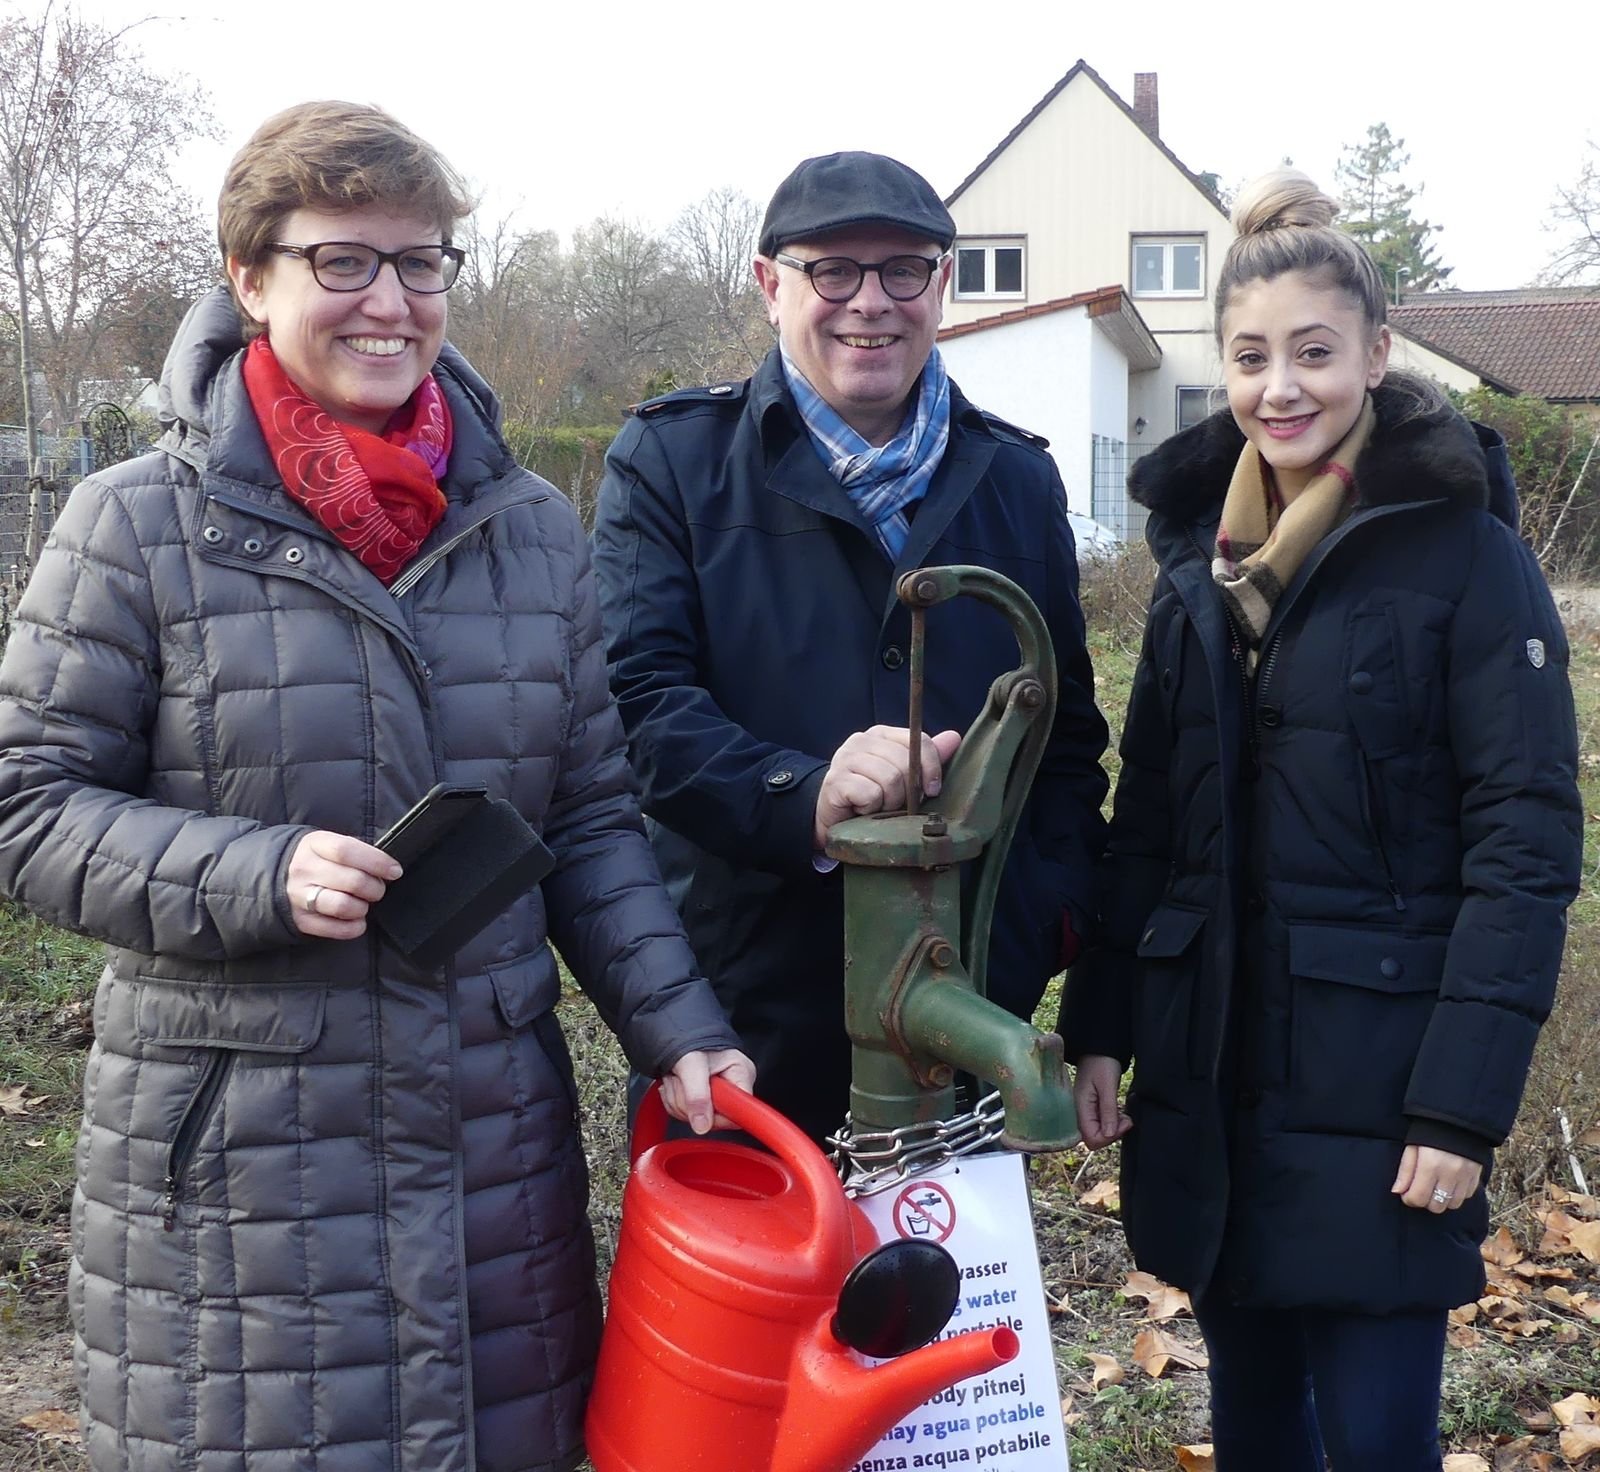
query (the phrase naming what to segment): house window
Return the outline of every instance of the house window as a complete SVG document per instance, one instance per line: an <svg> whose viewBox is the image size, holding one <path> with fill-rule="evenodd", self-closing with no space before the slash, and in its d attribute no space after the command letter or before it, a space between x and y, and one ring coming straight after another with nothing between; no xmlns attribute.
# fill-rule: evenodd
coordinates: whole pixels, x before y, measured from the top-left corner
<svg viewBox="0 0 1600 1472"><path fill-rule="evenodd" d="M1134 236L1132 242L1131 280L1133 294L1137 296L1166 296L1195 297L1203 295L1205 274L1204 236Z"/></svg>
<svg viewBox="0 0 1600 1472"><path fill-rule="evenodd" d="M1227 406L1226 391L1220 387L1180 387L1176 391L1177 397L1176 429L1180 432L1197 424L1214 412Z"/></svg>
<svg viewBox="0 0 1600 1472"><path fill-rule="evenodd" d="M1021 299L1025 296L1024 243L1020 237L1008 238L958 240L955 250L954 299Z"/></svg>

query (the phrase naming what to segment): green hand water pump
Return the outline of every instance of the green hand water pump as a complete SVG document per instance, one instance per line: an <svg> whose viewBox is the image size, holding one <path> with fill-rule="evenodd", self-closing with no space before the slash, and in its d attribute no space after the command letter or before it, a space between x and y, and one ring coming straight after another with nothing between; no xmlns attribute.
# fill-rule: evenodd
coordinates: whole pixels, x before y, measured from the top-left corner
<svg viewBox="0 0 1600 1472"><path fill-rule="evenodd" d="M910 571L899 580L897 595L911 610L909 729L922 730L926 609L961 595L992 605L1007 618L1019 645L1021 664L995 678L986 701L949 764L938 797L924 798L916 755L908 762L906 810L845 820L830 829L825 851L845 868L846 1027L852 1042L851 1129L856 1134L900 1129L954 1116L956 1070L993 1083L1006 1107L1002 1144L1034 1153L1064 1148L1079 1138L1059 1035L1042 1033L989 1000L985 993L991 921L1003 863L1054 718L1058 678L1049 631L1035 605L1016 584L994 571L972 566L948 566Z"/></svg>

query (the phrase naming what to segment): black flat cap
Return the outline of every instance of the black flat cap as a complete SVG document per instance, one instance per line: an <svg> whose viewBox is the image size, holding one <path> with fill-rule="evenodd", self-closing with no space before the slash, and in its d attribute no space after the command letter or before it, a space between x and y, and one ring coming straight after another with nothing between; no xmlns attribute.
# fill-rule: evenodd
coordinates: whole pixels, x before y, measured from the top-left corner
<svg viewBox="0 0 1600 1472"><path fill-rule="evenodd" d="M851 225L870 224L889 225L937 242L941 250L949 249L957 230L946 207L925 179L909 167L884 155L855 151L835 153L803 160L777 188L766 211L758 244L759 253L770 256L787 244Z"/></svg>

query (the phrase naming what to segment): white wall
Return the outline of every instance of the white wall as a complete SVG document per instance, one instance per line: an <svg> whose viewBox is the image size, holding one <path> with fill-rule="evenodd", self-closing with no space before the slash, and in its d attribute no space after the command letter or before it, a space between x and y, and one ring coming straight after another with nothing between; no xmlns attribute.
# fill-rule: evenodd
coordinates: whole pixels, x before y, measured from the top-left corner
<svg viewBox="0 0 1600 1472"><path fill-rule="evenodd" d="M1098 426L1126 413L1127 364L1118 351L1096 330L1082 308L1070 308L942 341L939 346L950 374L973 402L1028 431L1047 437L1067 490L1069 507L1087 513L1091 498L1090 434L1113 432ZM1119 377L1124 386L1121 405L1116 402L1115 381ZM1113 380L1109 388L1101 383L1101 378Z"/></svg>
<svg viewBox="0 0 1600 1472"><path fill-rule="evenodd" d="M1122 284L1163 351L1159 369L1134 375L1128 422L1115 436L1132 441L1131 418L1146 418L1145 441L1164 439L1175 427L1176 388L1209 386L1221 380L1212 335L1210 299L1232 230L1224 215L1088 74L1079 73L955 201L952 212L962 236L1023 235L1027 241L1026 301L948 301L944 321L952 325L1114 284ZM1205 235L1205 294L1183 299L1131 295L1131 238L1136 233ZM1033 100L1019 97L1019 115Z"/></svg>

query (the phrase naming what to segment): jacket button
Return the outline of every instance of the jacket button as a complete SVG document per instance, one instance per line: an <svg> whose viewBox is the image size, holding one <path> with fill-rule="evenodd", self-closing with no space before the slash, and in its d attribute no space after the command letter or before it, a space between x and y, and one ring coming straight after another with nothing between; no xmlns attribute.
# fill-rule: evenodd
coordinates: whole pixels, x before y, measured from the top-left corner
<svg viewBox="0 0 1600 1472"><path fill-rule="evenodd" d="M794 773L787 769L780 769L769 774L765 780L768 787L774 789L781 789L791 784L794 780Z"/></svg>
<svg viewBox="0 0 1600 1472"><path fill-rule="evenodd" d="M1160 687L1165 692L1170 692L1175 684L1175 678L1174 671L1169 667L1162 670L1160 677Z"/></svg>
<svg viewBox="0 0 1600 1472"><path fill-rule="evenodd" d="M1245 907L1248 914L1257 916L1263 914L1267 908L1265 898L1260 892L1252 891L1246 896Z"/></svg>
<svg viewBox="0 0 1600 1472"><path fill-rule="evenodd" d="M284 554L285 560L291 564L299 564L304 558L304 550L298 546L294 546L287 549Z"/></svg>
<svg viewBox="0 0 1600 1472"><path fill-rule="evenodd" d="M730 384L718 384L711 386L708 390L710 394L718 396L724 396L732 394L734 390L734 386Z"/></svg>
<svg viewBox="0 0 1600 1472"><path fill-rule="evenodd" d="M252 556L257 556L263 551L264 545L260 538L250 537L243 544L243 551Z"/></svg>
<svg viewBox="0 0 1600 1472"><path fill-rule="evenodd" d="M1352 673L1348 682L1348 687L1351 692L1357 694L1364 694L1370 692L1374 683L1373 676L1368 672L1363 670Z"/></svg>
<svg viewBox="0 0 1600 1472"><path fill-rule="evenodd" d="M223 540L224 534L221 529L213 525L207 525L202 532L202 539L209 544L215 545Z"/></svg>
<svg viewBox="0 0 1600 1472"><path fill-rule="evenodd" d="M1154 927L1147 929L1142 938L1141 944L1145 946L1152 944L1155 938L1156 934Z"/></svg>
<svg viewBox="0 0 1600 1472"><path fill-rule="evenodd" d="M881 661L885 668L892 670L896 670L904 664L904 656L901 650L896 646L891 645L883 650L881 657Z"/></svg>
<svg viewBox="0 0 1600 1472"><path fill-rule="evenodd" d="M1282 707L1270 704L1260 707L1259 717L1262 726L1270 729L1279 727L1282 722Z"/></svg>
<svg viewBox="0 0 1600 1472"><path fill-rule="evenodd" d="M1380 973L1387 980L1397 980L1403 975L1404 967L1400 961L1392 957L1385 957L1380 964Z"/></svg>

